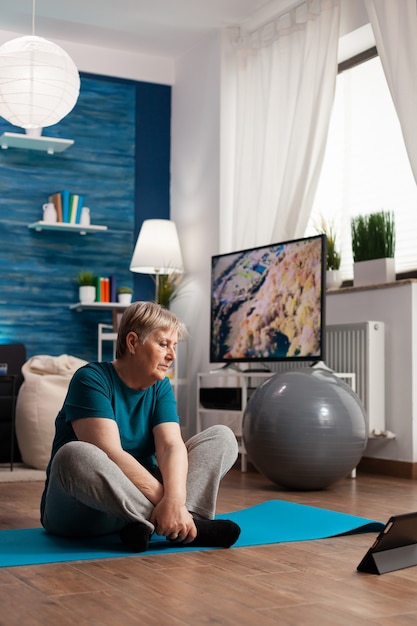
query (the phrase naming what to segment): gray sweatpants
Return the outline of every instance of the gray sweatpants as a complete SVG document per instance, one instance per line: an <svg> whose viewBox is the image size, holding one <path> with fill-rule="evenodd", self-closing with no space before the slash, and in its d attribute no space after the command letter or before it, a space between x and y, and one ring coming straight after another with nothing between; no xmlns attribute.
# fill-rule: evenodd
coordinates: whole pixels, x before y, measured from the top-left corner
<svg viewBox="0 0 417 626"><path fill-rule="evenodd" d="M153 532L154 528L149 520L154 506L108 456L100 448L85 442L76 441L65 444L56 454L52 463L42 520L43 527L51 533L63 536L96 536L118 531L129 523L138 522L146 523ZM216 504L220 481L237 459L237 444L235 436L227 426L215 425L194 436L186 442L188 457L187 496L186 506L188 510L204 518L214 519Z"/></svg>

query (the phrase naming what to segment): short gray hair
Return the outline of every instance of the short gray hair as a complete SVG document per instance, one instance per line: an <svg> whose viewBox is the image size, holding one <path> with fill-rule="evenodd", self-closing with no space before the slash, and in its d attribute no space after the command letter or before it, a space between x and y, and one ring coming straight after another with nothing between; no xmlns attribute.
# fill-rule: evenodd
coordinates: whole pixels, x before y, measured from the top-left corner
<svg viewBox="0 0 417 626"><path fill-rule="evenodd" d="M116 349L116 358L123 357L126 351L126 338L129 332L136 332L140 343L143 345L151 333L158 329L170 331L177 331L179 339L185 336L187 331L184 324L170 311L158 303L143 301L138 301L131 304L124 312L119 325Z"/></svg>

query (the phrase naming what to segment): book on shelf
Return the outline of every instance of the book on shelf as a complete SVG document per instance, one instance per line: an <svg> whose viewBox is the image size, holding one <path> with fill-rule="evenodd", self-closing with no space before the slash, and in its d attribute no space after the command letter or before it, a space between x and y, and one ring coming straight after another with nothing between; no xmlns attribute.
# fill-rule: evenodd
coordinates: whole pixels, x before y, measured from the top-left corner
<svg viewBox="0 0 417 626"><path fill-rule="evenodd" d="M97 276L96 279L96 302L111 302L111 280L109 277Z"/></svg>
<svg viewBox="0 0 417 626"><path fill-rule="evenodd" d="M59 192L53 194L48 197L48 201L54 204L57 215L57 222L63 222L62 206L62 202L61 195Z"/></svg>
<svg viewBox="0 0 417 626"><path fill-rule="evenodd" d="M83 196L78 194L70 194L69 207L70 205L70 223L75 224L80 224L81 211L83 203Z"/></svg>
<svg viewBox="0 0 417 626"><path fill-rule="evenodd" d="M78 195L76 194L70 194L69 205L69 219L70 223L75 224L76 222L76 218L78 199Z"/></svg>
<svg viewBox="0 0 417 626"><path fill-rule="evenodd" d="M84 199L83 195L79 194L78 195L77 209L76 218L76 223L79 224L80 224L81 220L81 214L83 206Z"/></svg>
<svg viewBox="0 0 417 626"><path fill-rule="evenodd" d="M61 197L62 211L62 221L65 223L70 223L70 194L69 190L62 190L60 193Z"/></svg>
<svg viewBox="0 0 417 626"><path fill-rule="evenodd" d="M101 301L104 302L110 302L110 279L107 277L102 277L101 280Z"/></svg>
<svg viewBox="0 0 417 626"><path fill-rule="evenodd" d="M117 276L113 275L110 278L110 302L117 302L117 282L116 277Z"/></svg>
<svg viewBox="0 0 417 626"><path fill-rule="evenodd" d="M55 193L49 196L48 201L54 204L57 214L57 221L60 222L72 224L80 224L81 220L81 216L84 200L83 194L74 194L67 190L63 190Z"/></svg>
<svg viewBox="0 0 417 626"><path fill-rule="evenodd" d="M101 302L101 278L100 276L96 276L95 281L96 279L96 297L95 301L97 302Z"/></svg>

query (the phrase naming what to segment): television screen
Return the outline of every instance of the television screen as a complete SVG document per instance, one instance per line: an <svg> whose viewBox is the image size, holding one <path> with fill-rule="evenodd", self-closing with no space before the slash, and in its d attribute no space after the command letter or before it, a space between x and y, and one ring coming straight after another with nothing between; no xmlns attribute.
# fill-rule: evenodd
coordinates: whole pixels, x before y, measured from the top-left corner
<svg viewBox="0 0 417 626"><path fill-rule="evenodd" d="M213 256L211 270L211 306L210 361L227 363L242 362L298 360L315 362L324 359L324 337L326 238L324 234L310 237L263 246L236 252Z"/></svg>

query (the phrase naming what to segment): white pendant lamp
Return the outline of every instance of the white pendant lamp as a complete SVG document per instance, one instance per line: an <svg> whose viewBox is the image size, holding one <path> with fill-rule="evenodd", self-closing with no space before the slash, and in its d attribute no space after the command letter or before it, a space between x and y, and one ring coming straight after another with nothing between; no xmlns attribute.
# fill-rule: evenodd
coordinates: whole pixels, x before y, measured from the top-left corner
<svg viewBox="0 0 417 626"><path fill-rule="evenodd" d="M27 129L36 129L56 124L72 110L78 98L80 86L80 79L78 71L74 63L67 53L57 45L33 34L11 40L0 46L0 115L12 124ZM35 0L33 0L33 32L34 24Z"/></svg>

